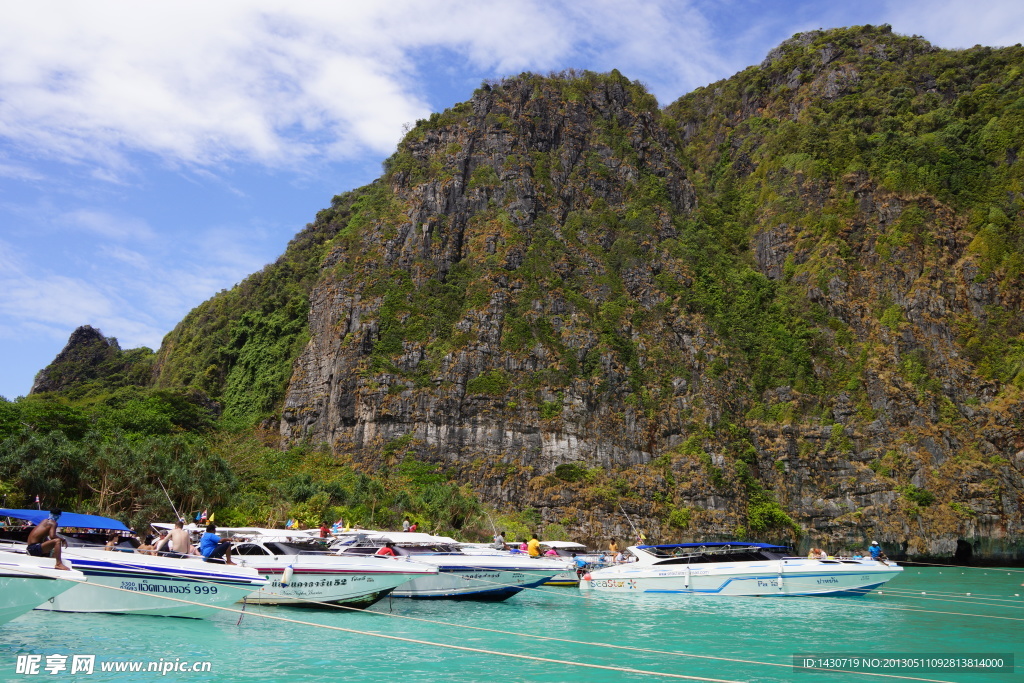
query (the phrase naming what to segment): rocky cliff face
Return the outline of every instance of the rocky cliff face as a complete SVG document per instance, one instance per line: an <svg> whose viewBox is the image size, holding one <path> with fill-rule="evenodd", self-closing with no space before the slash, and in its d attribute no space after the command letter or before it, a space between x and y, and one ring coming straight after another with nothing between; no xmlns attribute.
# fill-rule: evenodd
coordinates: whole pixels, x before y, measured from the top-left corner
<svg viewBox="0 0 1024 683"><path fill-rule="evenodd" d="M314 438L345 449L362 449L412 432L428 448L458 463L483 457L502 463L585 463L609 468L648 461L654 448L683 438L677 416L700 394L699 366L714 355L715 337L697 318L674 308L655 279L682 267L657 247L679 231L672 218L692 210L696 199L650 96L619 76L560 80L525 77L479 91L472 101L412 131L376 192L393 214L370 220L326 261L335 271L316 288L312 297L311 342L297 363L284 412L283 431L286 439ZM650 359L638 347L649 339L685 372L669 381L649 369ZM666 393L665 409L656 417L625 401L642 391ZM616 354L615 343L629 352Z"/></svg>
<svg viewBox="0 0 1024 683"><path fill-rule="evenodd" d="M129 372L133 366L138 364L138 357L153 353L147 349L134 352L127 356L123 353L116 338L103 336L100 331L88 325L84 325L77 328L70 336L68 342L52 363L37 374L30 394L65 391L74 387L79 387L96 380L107 380L113 376Z"/></svg>
<svg viewBox="0 0 1024 683"><path fill-rule="evenodd" d="M1024 448L1024 343L1020 288L1024 262L1024 164L1018 160L1024 124L1021 48L948 52L880 28L855 28L798 35L772 52L764 63L661 108L643 88L617 74L524 75L481 87L471 100L416 124L373 186L337 200L312 226L323 248L319 279L309 295L309 341L294 362L280 421L283 443L320 442L373 468L393 464L396 443L435 463L494 503L538 509L544 523L558 523L583 540L633 535L623 511L653 539L760 537L840 549L878 538L893 556L1021 561ZM247 335L236 335L243 358Z"/></svg>

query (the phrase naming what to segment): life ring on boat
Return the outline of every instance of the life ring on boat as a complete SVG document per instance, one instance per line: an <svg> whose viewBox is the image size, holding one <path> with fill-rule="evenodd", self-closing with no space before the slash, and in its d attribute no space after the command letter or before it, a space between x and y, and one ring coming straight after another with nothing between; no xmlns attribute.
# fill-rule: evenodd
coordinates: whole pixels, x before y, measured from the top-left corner
<svg viewBox="0 0 1024 683"><path fill-rule="evenodd" d="M588 571L587 573L583 575L582 580L587 581L591 581L591 575Z"/></svg>
<svg viewBox="0 0 1024 683"><path fill-rule="evenodd" d="M284 570L281 581L281 585L286 588L291 582L294 570L292 565L288 565Z"/></svg>

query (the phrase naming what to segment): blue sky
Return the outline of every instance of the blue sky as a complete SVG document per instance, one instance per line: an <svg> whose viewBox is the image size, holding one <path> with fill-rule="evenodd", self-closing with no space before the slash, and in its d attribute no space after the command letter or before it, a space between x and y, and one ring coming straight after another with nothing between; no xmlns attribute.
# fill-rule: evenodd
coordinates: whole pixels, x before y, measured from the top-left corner
<svg viewBox="0 0 1024 683"><path fill-rule="evenodd" d="M162 338L191 308L274 260L332 196L374 180L408 123L467 99L483 80L530 71L545 73L570 68L620 72L647 85L663 105L692 90L760 62L770 49L796 32L817 28L888 23L899 33L921 35L943 48L1024 43L1024 3L923 0L840 2L726 0L680 1L431 0L266 2L262 1L70 2L6 3L0 11L0 359L0 395L11 399L28 393L35 374L55 357L77 325L89 324L118 339L122 348L159 347Z"/></svg>

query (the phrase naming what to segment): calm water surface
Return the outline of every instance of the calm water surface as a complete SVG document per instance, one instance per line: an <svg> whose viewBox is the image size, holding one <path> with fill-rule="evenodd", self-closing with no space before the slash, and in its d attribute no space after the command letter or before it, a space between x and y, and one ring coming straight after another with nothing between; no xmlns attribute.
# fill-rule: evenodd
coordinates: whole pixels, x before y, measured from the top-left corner
<svg viewBox="0 0 1024 683"><path fill-rule="evenodd" d="M224 613L207 620L33 612L0 627L0 680L7 681L253 681L545 681L666 681L672 678L623 672L622 668L731 681L880 681L915 680L1006 682L1024 680L1024 574L1021 570L909 568L878 593L859 598L742 598L672 595L607 595L562 588L527 591L503 603L387 600L364 612L247 606L244 615ZM1016 674L890 671L897 678L793 670L793 654L843 655L1015 654ZM17 674L18 655L50 655L77 655L96 655L94 674L70 676L70 672ZM102 672L101 662L210 662L211 671L203 673ZM492 651L474 652L380 638L370 633ZM612 670L506 657L497 652L619 668ZM260 618L261 614L360 631L355 633ZM467 626L504 631L471 630Z"/></svg>

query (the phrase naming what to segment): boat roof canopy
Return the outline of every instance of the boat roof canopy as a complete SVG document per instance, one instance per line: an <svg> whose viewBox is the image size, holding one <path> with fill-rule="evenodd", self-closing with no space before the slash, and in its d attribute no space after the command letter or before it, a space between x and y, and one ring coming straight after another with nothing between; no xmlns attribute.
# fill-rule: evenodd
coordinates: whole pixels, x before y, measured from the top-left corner
<svg viewBox="0 0 1024 683"><path fill-rule="evenodd" d="M730 542L711 542L670 544L648 545L643 545L635 546L641 549L668 549L683 548L690 549L706 547L707 548L724 548L728 547L743 548L779 549L786 550L788 546L781 546L773 544L749 542L743 542L734 541Z"/></svg>
<svg viewBox="0 0 1024 683"><path fill-rule="evenodd" d="M66 512L62 512L58 523L58 527L65 527L127 531L131 530L120 521L102 516ZM25 509L8 509L0 508L0 517L7 517L25 520L38 524L49 517L49 511Z"/></svg>
<svg viewBox="0 0 1024 683"><path fill-rule="evenodd" d="M587 547L583 544L574 542L562 541L541 541L540 544L553 548L576 549L580 548L584 549Z"/></svg>

